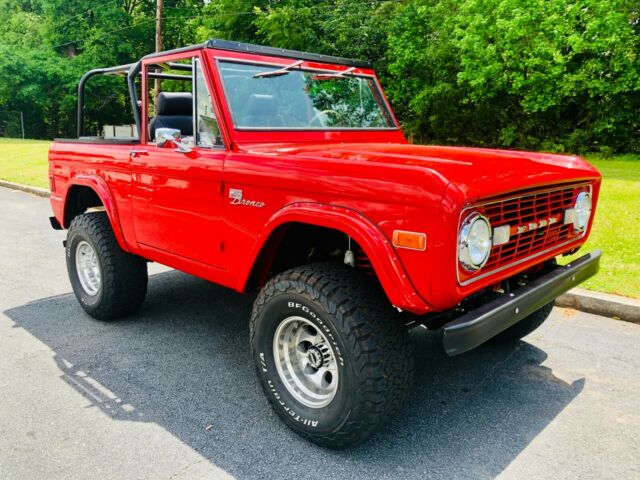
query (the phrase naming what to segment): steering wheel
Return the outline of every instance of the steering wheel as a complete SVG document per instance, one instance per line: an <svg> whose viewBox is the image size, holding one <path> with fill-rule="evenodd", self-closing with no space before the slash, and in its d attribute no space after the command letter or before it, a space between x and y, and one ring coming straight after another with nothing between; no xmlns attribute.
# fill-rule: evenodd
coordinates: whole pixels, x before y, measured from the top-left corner
<svg viewBox="0 0 640 480"><path fill-rule="evenodd" d="M323 115L325 115L329 113L332 113L340 117L343 117L343 114L335 110L331 109L327 109L319 112L315 115L313 117L308 123L307 126L310 126Z"/></svg>

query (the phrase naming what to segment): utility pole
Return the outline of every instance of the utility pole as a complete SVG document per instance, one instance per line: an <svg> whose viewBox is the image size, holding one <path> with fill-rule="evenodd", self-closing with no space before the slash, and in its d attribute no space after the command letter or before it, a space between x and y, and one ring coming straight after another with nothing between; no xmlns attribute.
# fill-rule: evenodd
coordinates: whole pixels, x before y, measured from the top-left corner
<svg viewBox="0 0 640 480"><path fill-rule="evenodd" d="M164 0L157 0L156 17L155 47L155 52L161 52L163 49L163 36L162 32L163 26L163 20ZM161 79L155 79L154 86L154 110L156 109L157 103L157 98L161 88Z"/></svg>
<svg viewBox="0 0 640 480"><path fill-rule="evenodd" d="M22 139L25 139L24 126L24 122L23 113L24 112L20 111L21 125L22 135Z"/></svg>

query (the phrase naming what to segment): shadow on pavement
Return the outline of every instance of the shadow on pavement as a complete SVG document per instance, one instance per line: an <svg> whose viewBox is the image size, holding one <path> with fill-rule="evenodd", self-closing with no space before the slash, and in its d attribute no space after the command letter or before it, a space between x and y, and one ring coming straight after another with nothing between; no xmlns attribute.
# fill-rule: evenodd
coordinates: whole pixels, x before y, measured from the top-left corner
<svg viewBox="0 0 640 480"><path fill-rule="evenodd" d="M541 365L547 354L524 341L513 348L484 347L452 359L443 354L438 334L416 329L412 335L416 356L416 380L409 404L383 432L361 446L336 452L314 446L289 431L271 411L255 377L248 345L248 320L253 299L174 271L151 276L148 299L138 316L112 324L97 322L84 314L72 294L43 299L5 312L15 323L52 348L64 380L114 420L155 422L217 466L238 478L309 478L357 476L364 478L450 478L455 477L494 478L583 390L584 379L569 384L555 377L551 370Z"/></svg>

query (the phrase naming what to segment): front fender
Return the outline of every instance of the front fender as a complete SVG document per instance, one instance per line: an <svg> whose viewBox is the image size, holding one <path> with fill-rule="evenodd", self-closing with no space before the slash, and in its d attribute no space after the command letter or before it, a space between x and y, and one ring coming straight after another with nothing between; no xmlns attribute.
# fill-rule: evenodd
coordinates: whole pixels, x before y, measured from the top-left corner
<svg viewBox="0 0 640 480"><path fill-rule="evenodd" d="M83 174L79 174L70 178L64 201L62 212L66 212L70 192L74 186L83 186L91 188L99 197L104 207L111 224L114 235L120 247L125 251L131 252L126 242L122 231L116 203L105 180L97 175ZM61 223L64 229L69 229L70 221L65 214Z"/></svg>
<svg viewBox="0 0 640 480"><path fill-rule="evenodd" d="M271 236L277 228L288 223L303 223L338 230L353 238L360 246L368 257L379 280L391 303L397 307L415 313L423 313L433 310L420 296L411 282L397 253L384 233L368 218L358 211L348 208L324 204L302 202L287 205L273 214L267 223L265 228L258 237L250 256L250 261L245 274L241 276L240 290L244 290L254 264Z"/></svg>

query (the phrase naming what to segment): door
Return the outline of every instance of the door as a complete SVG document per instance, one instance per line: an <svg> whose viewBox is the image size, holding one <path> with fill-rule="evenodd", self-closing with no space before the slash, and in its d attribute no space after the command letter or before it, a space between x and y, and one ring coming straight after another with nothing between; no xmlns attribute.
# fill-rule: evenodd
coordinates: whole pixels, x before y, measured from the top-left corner
<svg viewBox="0 0 640 480"><path fill-rule="evenodd" d="M182 93L159 94L155 118L144 124L179 129L182 135L180 142L191 150L185 154L177 151L174 144L168 143L161 147L151 141L151 134L147 143L131 152L130 163L132 174L132 206L136 239L142 248L157 250L210 266L221 267L223 250L222 239L222 174L226 150L220 138L215 111L199 59L195 56L191 61L191 71L182 78L176 81L177 73L167 73L172 89L180 88ZM158 78L158 69L172 66L168 63L146 66L147 75L142 78L146 86L151 78ZM188 103L184 101L190 94L193 98L192 111L188 112ZM182 64L179 71L188 71L187 64ZM192 122L190 129L187 117L190 113Z"/></svg>

